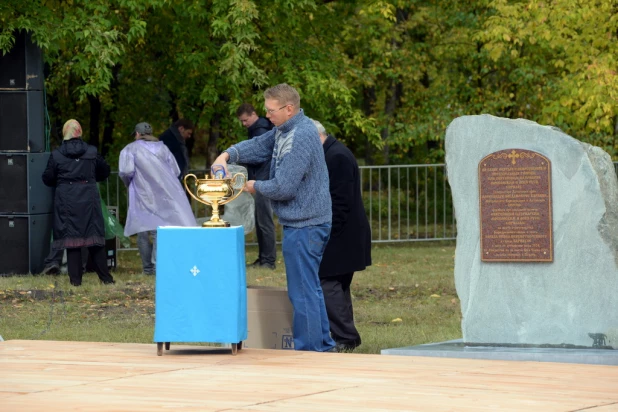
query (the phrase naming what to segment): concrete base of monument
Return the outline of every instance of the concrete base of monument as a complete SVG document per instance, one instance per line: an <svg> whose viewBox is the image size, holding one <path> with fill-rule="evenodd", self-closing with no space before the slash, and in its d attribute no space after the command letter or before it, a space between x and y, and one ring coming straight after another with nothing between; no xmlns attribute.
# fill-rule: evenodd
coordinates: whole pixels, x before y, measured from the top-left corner
<svg viewBox="0 0 618 412"><path fill-rule="evenodd" d="M487 346L466 346L461 339L450 341L398 348L380 350L382 355L417 356L451 358L522 361L552 362L609 365L618 365L618 350L609 349L581 348L576 349L558 348Z"/></svg>

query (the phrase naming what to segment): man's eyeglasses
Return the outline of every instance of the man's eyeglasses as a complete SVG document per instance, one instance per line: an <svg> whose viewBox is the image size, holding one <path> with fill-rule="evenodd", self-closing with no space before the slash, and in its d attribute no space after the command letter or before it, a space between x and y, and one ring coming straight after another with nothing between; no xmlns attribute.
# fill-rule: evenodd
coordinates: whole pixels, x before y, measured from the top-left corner
<svg viewBox="0 0 618 412"><path fill-rule="evenodd" d="M284 108L291 105L292 104L287 104L277 109L269 109L265 108L266 113L268 114L272 114L278 111L279 111Z"/></svg>

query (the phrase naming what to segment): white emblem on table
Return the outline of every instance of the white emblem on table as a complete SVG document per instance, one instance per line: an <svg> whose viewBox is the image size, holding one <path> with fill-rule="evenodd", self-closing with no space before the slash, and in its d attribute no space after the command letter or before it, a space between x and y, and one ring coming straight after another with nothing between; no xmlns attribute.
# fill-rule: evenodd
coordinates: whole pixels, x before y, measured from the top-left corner
<svg viewBox="0 0 618 412"><path fill-rule="evenodd" d="M198 273L200 273L200 271L195 265L190 271L193 275L194 277L197 276Z"/></svg>

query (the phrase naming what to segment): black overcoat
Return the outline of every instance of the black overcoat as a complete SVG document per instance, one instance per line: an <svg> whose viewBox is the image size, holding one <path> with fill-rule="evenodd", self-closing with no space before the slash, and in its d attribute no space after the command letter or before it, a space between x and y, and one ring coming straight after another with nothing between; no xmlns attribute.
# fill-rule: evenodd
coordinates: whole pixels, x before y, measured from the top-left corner
<svg viewBox="0 0 618 412"><path fill-rule="evenodd" d="M188 153L185 140L180 135L177 127L173 125L165 131L159 136L159 140L163 142L168 147L175 159L181 172L180 176L182 179L187 172L189 167L188 160Z"/></svg>
<svg viewBox="0 0 618 412"><path fill-rule="evenodd" d="M371 231L364 207L361 194L359 168L352 152L340 142L333 137L329 135L323 145L329 175L333 217L331 235L323 256L319 272L320 278L335 276L362 270L371 264Z"/></svg>
<svg viewBox="0 0 618 412"><path fill-rule="evenodd" d="M110 173L110 167L98 153L96 148L77 138L64 141L60 147L52 152L45 171L42 176L43 181L47 186L55 187L54 204L53 236L54 240L52 246L54 250L105 245L105 230L101 207L100 197L96 182L106 180Z"/></svg>

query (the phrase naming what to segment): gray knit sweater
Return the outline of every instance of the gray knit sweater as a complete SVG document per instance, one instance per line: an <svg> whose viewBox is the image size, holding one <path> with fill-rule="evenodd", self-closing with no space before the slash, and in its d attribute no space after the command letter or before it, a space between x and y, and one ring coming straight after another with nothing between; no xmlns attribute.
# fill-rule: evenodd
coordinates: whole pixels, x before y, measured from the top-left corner
<svg viewBox="0 0 618 412"><path fill-rule="evenodd" d="M272 206L282 225L298 228L323 224L331 224L332 216L331 198L329 190L329 178L323 150L316 127L302 110L280 126L252 139L240 142L226 150L230 157L230 163L256 164L271 160L270 180L256 181L255 190L271 200Z"/></svg>

